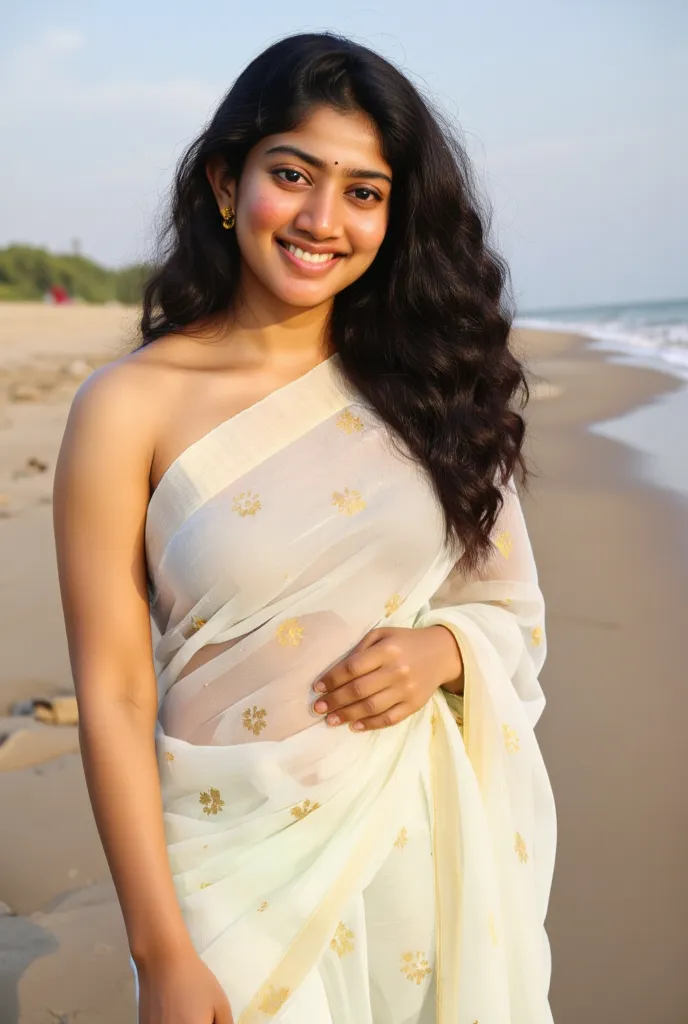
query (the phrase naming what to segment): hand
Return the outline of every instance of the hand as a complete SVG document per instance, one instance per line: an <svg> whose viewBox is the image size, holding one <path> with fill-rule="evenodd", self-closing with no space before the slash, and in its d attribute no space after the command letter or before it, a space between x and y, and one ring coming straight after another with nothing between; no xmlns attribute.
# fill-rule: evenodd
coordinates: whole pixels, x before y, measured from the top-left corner
<svg viewBox="0 0 688 1024"><path fill-rule="evenodd" d="M138 967L139 983L139 1024L235 1024L228 1000L215 976L195 953L189 953L179 957L173 956L165 957Z"/></svg>
<svg viewBox="0 0 688 1024"><path fill-rule="evenodd" d="M373 630L343 660L328 671L314 687L316 693L324 693L315 701L314 710L320 714L327 714L327 723L334 726L346 722L355 730L381 729L398 723L423 707L440 686L453 683L462 676L463 665L458 646L452 633L444 626L436 625L423 628L381 628Z"/></svg>

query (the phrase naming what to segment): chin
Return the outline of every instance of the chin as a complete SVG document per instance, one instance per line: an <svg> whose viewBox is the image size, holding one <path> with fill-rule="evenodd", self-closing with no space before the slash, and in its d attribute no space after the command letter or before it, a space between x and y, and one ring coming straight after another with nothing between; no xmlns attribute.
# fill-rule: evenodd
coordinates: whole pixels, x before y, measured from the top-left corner
<svg viewBox="0 0 688 1024"><path fill-rule="evenodd" d="M294 287L284 283L270 284L268 286L273 295L286 305L298 308L310 308L318 306L333 299L339 289L334 290L329 287L312 288Z"/></svg>

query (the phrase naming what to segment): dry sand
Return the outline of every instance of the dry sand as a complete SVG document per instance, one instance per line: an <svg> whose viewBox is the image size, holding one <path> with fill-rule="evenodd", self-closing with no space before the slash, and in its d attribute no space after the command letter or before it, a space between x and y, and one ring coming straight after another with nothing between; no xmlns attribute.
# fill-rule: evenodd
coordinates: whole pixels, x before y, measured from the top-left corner
<svg viewBox="0 0 688 1024"><path fill-rule="evenodd" d="M550 701L538 732L558 802L560 841L549 922L554 961L552 1001L556 1024L647 1024L681 1024L688 1019L688 981L683 963L688 841L686 802L679 787L688 704L683 655L688 583L682 545L686 508L669 494L639 483L637 457L622 445L586 432L586 425L655 399L679 384L660 374L609 364L573 336L520 332L515 338L537 376L529 409L530 455L539 473L525 506L547 603L549 654L542 681ZM0 733L17 733L0 747L0 898L12 913L0 913L0 1022L10 1024L134 1024L134 1001L123 927L89 807L74 726L49 726L28 719L0 718ZM14 700L68 693L71 686L56 580L49 501L53 467L71 395L88 370L118 353L131 337L134 312L118 308L60 307L0 304L0 582L0 717Z"/></svg>

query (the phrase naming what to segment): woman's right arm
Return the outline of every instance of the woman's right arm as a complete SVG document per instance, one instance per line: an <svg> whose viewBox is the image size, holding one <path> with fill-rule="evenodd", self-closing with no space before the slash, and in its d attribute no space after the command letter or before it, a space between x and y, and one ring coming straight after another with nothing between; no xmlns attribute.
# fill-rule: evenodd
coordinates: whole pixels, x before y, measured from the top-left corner
<svg viewBox="0 0 688 1024"><path fill-rule="evenodd" d="M194 951L178 903L167 856L154 736L157 711L157 689L152 656L144 546L144 527L149 494L149 473L154 444L154 404L149 387L142 387L141 370L124 362L98 372L83 385L73 403L57 464L54 493L54 522L60 584L71 662L78 703L81 752L94 815L122 909L132 955L142 979L141 1024L231 1021L229 1007L216 981ZM195 1004L185 1011L183 994L175 991L182 976Z"/></svg>

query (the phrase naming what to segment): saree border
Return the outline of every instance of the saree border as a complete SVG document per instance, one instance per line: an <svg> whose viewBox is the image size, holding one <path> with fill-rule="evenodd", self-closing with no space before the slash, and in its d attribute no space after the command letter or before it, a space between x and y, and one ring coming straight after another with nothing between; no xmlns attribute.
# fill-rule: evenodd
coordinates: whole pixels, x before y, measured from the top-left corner
<svg viewBox="0 0 688 1024"><path fill-rule="evenodd" d="M364 404L363 398L346 379L335 355L319 364L307 373L270 393L240 412L222 422L185 448L163 474L148 503L145 526L146 551L152 564L160 560L170 539L189 517L226 487L349 405ZM239 443L231 445L232 434Z"/></svg>

